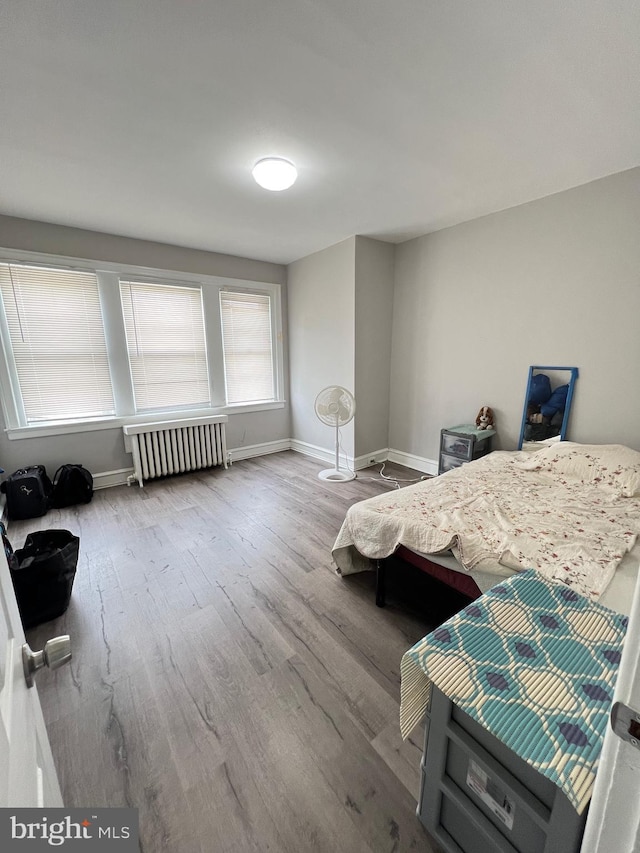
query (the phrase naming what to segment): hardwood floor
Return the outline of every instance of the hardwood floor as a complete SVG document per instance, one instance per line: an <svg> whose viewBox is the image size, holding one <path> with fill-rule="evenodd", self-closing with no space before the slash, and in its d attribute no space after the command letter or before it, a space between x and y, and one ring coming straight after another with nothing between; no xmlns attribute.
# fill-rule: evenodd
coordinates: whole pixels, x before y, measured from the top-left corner
<svg viewBox="0 0 640 853"><path fill-rule="evenodd" d="M97 492L89 505L51 511L44 518L12 523L8 534L16 549L30 530L65 527L80 535L80 557L71 605L65 616L27 632L34 650L55 634L70 633L74 657L69 667L38 675L38 687L66 806L131 806L139 809L142 851L188 853L345 851L355 853L435 849L415 815L422 733L417 730L405 744L399 735L399 663L404 651L461 605L456 596L440 596L440 585L426 580L403 601L397 598L405 580L390 588L387 608L375 607L373 572L341 578L334 574L330 550L349 504L391 488L376 477L379 466L360 473L356 481L331 485L316 478L322 464L290 451L235 463L231 468L151 482L144 489L119 487ZM413 472L395 466L398 476L411 477ZM425 606L418 612L410 605L420 598Z"/></svg>

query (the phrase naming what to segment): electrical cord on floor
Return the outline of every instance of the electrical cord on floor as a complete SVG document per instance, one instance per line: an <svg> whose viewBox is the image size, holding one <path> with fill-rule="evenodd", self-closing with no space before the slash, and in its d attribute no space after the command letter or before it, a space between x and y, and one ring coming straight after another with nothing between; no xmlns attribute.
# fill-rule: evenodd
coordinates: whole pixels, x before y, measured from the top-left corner
<svg viewBox="0 0 640 853"><path fill-rule="evenodd" d="M384 474L384 471L386 463L382 462L378 477L374 477L360 478L363 479L369 479L375 481L381 481L393 484L393 487L399 489L403 486L399 484L409 484L431 479L431 475L423 475L419 477L407 479L391 476Z"/></svg>
<svg viewBox="0 0 640 853"><path fill-rule="evenodd" d="M407 484L414 483L431 479L431 475L423 475L419 477L407 479L391 476L384 474L386 462L382 462L378 477L362 477L350 468L348 462L348 456L342 445L341 437L342 433L340 428L338 428L338 445L344 457L345 463L345 468L348 472L353 474L355 479L368 479L374 481L393 484L393 488L400 489L402 484Z"/></svg>

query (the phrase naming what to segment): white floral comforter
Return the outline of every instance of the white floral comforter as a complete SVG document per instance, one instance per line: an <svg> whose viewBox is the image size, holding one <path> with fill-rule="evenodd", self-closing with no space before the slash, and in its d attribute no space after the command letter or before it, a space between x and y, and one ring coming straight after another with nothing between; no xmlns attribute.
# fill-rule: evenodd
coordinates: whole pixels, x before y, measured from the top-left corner
<svg viewBox="0 0 640 853"><path fill-rule="evenodd" d="M465 569L495 570L497 562L509 569L534 568L544 576L563 583L596 600L606 588L624 554L632 548L640 531L640 453L617 445L593 446L564 442L559 446L531 453L519 452L496 452L430 480L357 503L350 508L331 552L339 574L348 574L369 567L365 558L378 559L391 555L399 545L424 554L433 554L450 548Z"/></svg>

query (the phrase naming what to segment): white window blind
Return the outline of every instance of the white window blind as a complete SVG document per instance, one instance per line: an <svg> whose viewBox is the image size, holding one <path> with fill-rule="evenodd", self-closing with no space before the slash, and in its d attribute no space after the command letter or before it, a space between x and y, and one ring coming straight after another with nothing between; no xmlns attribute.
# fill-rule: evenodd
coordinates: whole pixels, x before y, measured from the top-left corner
<svg viewBox="0 0 640 853"><path fill-rule="evenodd" d="M27 423L114 415L114 403L101 312L97 280L95 273L0 263L0 284L22 403Z"/></svg>
<svg viewBox="0 0 640 853"><path fill-rule="evenodd" d="M275 400L273 347L271 327L271 300L269 295L220 291L220 296L227 402L231 404Z"/></svg>
<svg viewBox="0 0 640 853"><path fill-rule="evenodd" d="M130 365L136 408L137 412L163 409L192 408L210 405L210 396L201 292L199 288L122 280L120 285Z"/></svg>

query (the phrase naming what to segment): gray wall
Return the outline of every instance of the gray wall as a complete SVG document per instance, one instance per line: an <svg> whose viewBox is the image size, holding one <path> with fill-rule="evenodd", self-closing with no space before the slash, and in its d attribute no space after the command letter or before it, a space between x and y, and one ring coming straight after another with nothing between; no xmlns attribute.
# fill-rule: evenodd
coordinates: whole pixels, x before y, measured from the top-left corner
<svg viewBox="0 0 640 853"><path fill-rule="evenodd" d="M291 437L296 441L331 450L334 443L333 435L329 428L319 422L314 413L314 403L317 393L327 385L339 384L353 391L355 379L354 329L355 325L355 264L356 238L352 238L290 264L288 270L289 361L291 402ZM351 456L354 451L354 426L353 421L342 430L342 442L345 452Z"/></svg>
<svg viewBox="0 0 640 853"><path fill-rule="evenodd" d="M363 456L388 447L389 429L389 404L395 245L364 237L356 237L355 276L355 396L357 403L355 422L355 457Z"/></svg>
<svg viewBox="0 0 640 853"><path fill-rule="evenodd" d="M358 403L357 421L344 431L343 442L348 455L361 455L385 447L433 460L437 458L440 428L473 420L480 405L491 404L496 412L499 447L516 447L529 363L564 364L580 367L570 434L575 440L624 443L640 449L640 400L636 394L640 348L637 322L640 315L640 169L634 169L562 193L413 240L395 247L362 237L352 238L292 264L288 270L288 295L283 291L285 350L289 347L291 422L288 409L233 416L228 429L230 448L286 439L332 449L332 438L312 413L315 396L326 384L341 384L355 391ZM4 247L285 284L286 269L278 265L0 216L0 246ZM61 437L10 441L0 431L0 464L8 470L39 461L50 466L78 460L98 473L130 466L119 429ZM390 404L388 413L383 400L390 379ZM395 261L392 311L390 281ZM392 312L392 342L387 335Z"/></svg>
<svg viewBox="0 0 640 853"><path fill-rule="evenodd" d="M285 390L288 384L286 364L286 268L281 265L117 236L4 216L0 216L0 247L17 251L21 250L185 272L282 284L283 328L285 343ZM125 453L121 428L50 437L8 440L0 414L0 465L8 472L27 464L40 463L52 469L66 462L81 462L95 474L131 467L131 456ZM232 448L290 438L290 421L289 408L286 404L283 409L230 416L227 431L227 445Z"/></svg>
<svg viewBox="0 0 640 853"><path fill-rule="evenodd" d="M145 266L161 269L282 284L286 284L286 267L277 264L114 235L0 215L0 247L112 262L116 263Z"/></svg>
<svg viewBox="0 0 640 853"><path fill-rule="evenodd" d="M440 428L474 420L480 405L492 405L496 415L500 447L513 450L518 439L528 366L532 364L576 365L580 370L569 434L577 441L623 443L640 450L640 397L637 392L640 367L640 278L640 169L633 169L574 189L404 243L396 248L391 377L390 447L430 459L437 459Z"/></svg>
<svg viewBox="0 0 640 853"><path fill-rule="evenodd" d="M347 240L291 264L288 276L288 307L290 338L290 371L292 434L294 440L330 451L333 447L333 434L315 418L313 405L317 392L327 385L341 384L354 393L357 407L355 418L342 432L343 449L351 456L363 456L388 447L389 388L393 299L394 245L359 236Z"/></svg>

